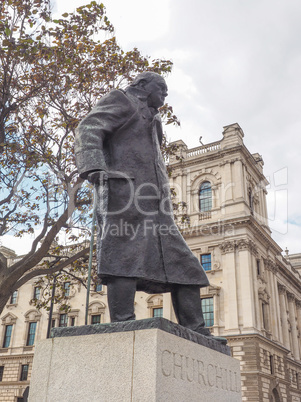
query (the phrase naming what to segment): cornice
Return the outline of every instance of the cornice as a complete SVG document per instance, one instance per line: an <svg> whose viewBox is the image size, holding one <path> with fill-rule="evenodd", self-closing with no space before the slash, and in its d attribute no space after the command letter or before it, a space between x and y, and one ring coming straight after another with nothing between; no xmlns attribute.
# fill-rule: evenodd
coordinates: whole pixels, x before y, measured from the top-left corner
<svg viewBox="0 0 301 402"><path fill-rule="evenodd" d="M224 336L230 341L236 341L234 340L241 341L243 337L244 338L249 340L253 340L254 338L258 338L258 341L267 343L268 344L278 349L282 350L282 352L286 354L290 353L290 350L286 348L278 343L270 339L269 339L258 333L249 333L251 334L247 334L227 335L222 335Z"/></svg>
<svg viewBox="0 0 301 402"><path fill-rule="evenodd" d="M230 228L234 226L240 227L247 226L254 232L252 233L260 236L260 242L264 245L266 249L271 249L275 255L280 254L282 250L274 240L270 236L261 226L255 219L252 215L248 215L248 216L236 218L232 218L210 222L183 230L184 237L193 237L207 234L207 232L214 234L214 227L216 227L216 233L220 229ZM204 227L208 228L207 231Z"/></svg>
<svg viewBox="0 0 301 402"><path fill-rule="evenodd" d="M34 353L11 355L7 355L2 352L0 352L0 360L21 360L27 360L31 359L32 360L34 356Z"/></svg>
<svg viewBox="0 0 301 402"><path fill-rule="evenodd" d="M288 282L294 287L297 289L300 289L301 278L299 273L299 278L298 278L288 269L278 261L278 273L282 275L285 279ZM282 286L281 284L280 286Z"/></svg>
<svg viewBox="0 0 301 402"><path fill-rule="evenodd" d="M225 149L220 149L206 153L199 154L194 158L190 158L181 160L174 163L168 164L174 169L193 166L202 164L208 161L216 160L221 158L225 158L227 159L226 163L233 163L238 160L241 160L243 164L251 169L258 179L266 181L264 174L260 171L253 156L248 150L245 145L238 145L233 147ZM230 159L231 155L236 154L237 152L243 155L244 159L240 156ZM247 162L253 159L254 163ZM189 148L187 151L189 152Z"/></svg>
<svg viewBox="0 0 301 402"><path fill-rule="evenodd" d="M301 366L301 362L297 361L293 359L289 356L287 356L287 362L292 365L296 366L296 368L299 368L300 371Z"/></svg>
<svg viewBox="0 0 301 402"><path fill-rule="evenodd" d="M280 274L283 276L296 288L300 287L301 277L297 270L296 272L297 276L287 268L285 264L278 258L281 254L282 249L256 220L252 215L248 215L248 216L236 218L229 218L224 220L220 220L212 222L208 222L201 224L196 227L190 227L183 230L183 236L188 239L189 238L203 237L209 234L212 235L219 235L234 227L247 227L251 232L251 234L259 241L255 243L262 245L267 252L270 251L275 257L275 261L273 261L269 258L265 260L266 266L268 270L272 270L274 274ZM235 240L233 239L228 239L223 236L217 238L217 245L223 238L225 243L221 248L222 252L233 252L236 244L228 243ZM259 250L258 245L257 248L253 248L253 253L256 257ZM240 249L243 249L243 241L240 244ZM247 247L251 248L251 244Z"/></svg>

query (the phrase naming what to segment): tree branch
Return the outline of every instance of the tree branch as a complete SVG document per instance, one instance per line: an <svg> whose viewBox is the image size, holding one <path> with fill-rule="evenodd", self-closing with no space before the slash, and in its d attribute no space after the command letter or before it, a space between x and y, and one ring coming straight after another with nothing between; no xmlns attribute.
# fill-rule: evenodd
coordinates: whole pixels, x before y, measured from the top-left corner
<svg viewBox="0 0 301 402"><path fill-rule="evenodd" d="M39 268L33 269L18 280L14 286L13 290L15 290L19 288L29 280L37 276L46 275L52 274L63 269L71 264L80 258L84 257L85 256L89 253L90 247L87 247L74 255L67 260L60 263L56 265L51 268ZM94 244L93 250L95 251L96 247Z"/></svg>
<svg viewBox="0 0 301 402"><path fill-rule="evenodd" d="M48 225L47 221L47 217L45 217L44 226L42 231L38 237L34 240L31 251L22 259L10 267L11 272L19 271L22 274L39 263L43 259L45 255L48 251L55 237L70 217L74 211L75 207L75 200L76 194L78 190L83 182L84 179L78 178L75 184L70 190L68 207L60 217L53 225L45 237L47 231ZM36 251L37 243L45 236L44 240L40 248Z"/></svg>

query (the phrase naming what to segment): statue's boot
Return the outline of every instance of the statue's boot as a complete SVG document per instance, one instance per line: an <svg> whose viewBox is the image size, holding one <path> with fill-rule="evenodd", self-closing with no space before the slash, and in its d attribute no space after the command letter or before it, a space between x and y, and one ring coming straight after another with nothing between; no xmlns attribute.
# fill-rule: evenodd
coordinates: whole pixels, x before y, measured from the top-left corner
<svg viewBox="0 0 301 402"><path fill-rule="evenodd" d="M135 320L134 305L134 301L136 289L136 278L115 277L111 277L108 281L107 286L108 298L108 302L110 314L111 322L118 322L122 321Z"/></svg>
<svg viewBox="0 0 301 402"><path fill-rule="evenodd" d="M205 327L205 323L203 315L200 294L200 287L192 285L175 285L171 293L174 310L179 324L183 326L207 337L211 338L224 344L228 343L227 342L226 338L218 337L212 335L209 329Z"/></svg>

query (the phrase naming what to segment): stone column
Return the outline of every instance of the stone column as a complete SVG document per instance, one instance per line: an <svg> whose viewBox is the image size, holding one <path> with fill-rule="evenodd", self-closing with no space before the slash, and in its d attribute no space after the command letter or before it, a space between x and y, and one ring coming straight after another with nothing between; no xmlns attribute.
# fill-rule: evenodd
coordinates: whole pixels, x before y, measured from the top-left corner
<svg viewBox="0 0 301 402"><path fill-rule="evenodd" d="M191 204L191 178L190 169L187 169L186 182L186 188L187 206L187 213L188 215L192 213L193 211Z"/></svg>
<svg viewBox="0 0 301 402"><path fill-rule="evenodd" d="M249 206L248 201L248 189L247 180L246 176L247 176L246 166L243 162L242 166L243 174L243 181L244 199Z"/></svg>
<svg viewBox="0 0 301 402"><path fill-rule="evenodd" d="M289 316L291 325L292 345L292 349L294 357L296 360L300 360L300 354L298 342L298 335L296 323L295 304L295 297L292 293L288 293L288 298Z"/></svg>
<svg viewBox="0 0 301 402"><path fill-rule="evenodd" d="M172 321L174 318L175 317L172 305L170 293L163 293L163 318L165 318Z"/></svg>
<svg viewBox="0 0 301 402"><path fill-rule="evenodd" d="M224 186L223 193L224 191L223 197L223 201L225 202L226 206L228 202L233 200L233 184L231 168L231 164L232 163L228 162L224 165Z"/></svg>
<svg viewBox="0 0 301 402"><path fill-rule="evenodd" d="M218 186L212 184L211 188L212 192L212 209L216 208L217 204L217 202Z"/></svg>
<svg viewBox="0 0 301 402"><path fill-rule="evenodd" d="M187 183L187 179L186 175L184 171L181 171L180 178L180 194L178 195L179 201L187 202L187 194L186 189Z"/></svg>
<svg viewBox="0 0 301 402"><path fill-rule="evenodd" d="M283 342L281 329L280 326L280 303L279 296L277 288L277 283L276 274L278 269L275 265L273 272L272 281L273 295L273 299L272 304L273 302L274 316L276 330L275 333L275 338L281 342Z"/></svg>
<svg viewBox="0 0 301 402"><path fill-rule="evenodd" d="M248 240L242 239L237 242L237 246L239 259L239 268L240 282L241 294L240 311L243 323L243 331L248 332L252 331L255 327L255 319L254 296L252 266L251 244Z"/></svg>
<svg viewBox="0 0 301 402"><path fill-rule="evenodd" d="M260 222L264 223L264 214L263 197L263 193L262 189L259 189L258 197L259 199L259 206L258 210L259 218Z"/></svg>
<svg viewBox="0 0 301 402"><path fill-rule="evenodd" d="M210 290L210 295L213 296L213 301L214 317L213 332L215 335L219 335L219 331L220 313L220 309L219 300L220 292L219 294L220 288L218 287L211 287Z"/></svg>
<svg viewBox="0 0 301 402"><path fill-rule="evenodd" d="M220 245L222 253L223 280L224 282L224 306L225 328L225 334L236 334L239 328L238 321L238 305L237 282L236 268L235 253L235 243L232 241L226 241Z"/></svg>
<svg viewBox="0 0 301 402"><path fill-rule="evenodd" d="M266 200L267 190L265 189L263 189L263 199L264 203L263 207L264 211L264 223L267 227L268 225L268 221L267 204Z"/></svg>
<svg viewBox="0 0 301 402"><path fill-rule="evenodd" d="M278 324L277 309L275 293L274 284L274 267L271 262L270 264L265 264L265 267L267 271L267 284L271 300L270 305L270 325L271 323L270 329L272 336L273 339L279 339L278 332Z"/></svg>
<svg viewBox="0 0 301 402"><path fill-rule="evenodd" d="M244 194L243 185L243 175L242 164L241 160L236 160L234 163L234 179L235 185L234 189L235 199L242 199Z"/></svg>
<svg viewBox="0 0 301 402"><path fill-rule="evenodd" d="M257 329L260 330L261 328L261 323L260 316L261 312L260 311L260 307L258 293L257 289L258 289L257 269L257 258L254 254L252 257L252 261L253 281L253 287L255 296L254 299L255 319L256 320L255 324Z"/></svg>
<svg viewBox="0 0 301 402"><path fill-rule="evenodd" d="M219 293L217 293L213 295L214 313L214 326L219 327Z"/></svg>
<svg viewBox="0 0 301 402"><path fill-rule="evenodd" d="M299 351L301 348L301 340L300 336L301 332L301 301L299 300L296 301L297 316L298 334L298 343L300 348ZM300 379L300 385L301 383L301 377Z"/></svg>
<svg viewBox="0 0 301 402"><path fill-rule="evenodd" d="M291 350L290 342L289 337L289 332L287 315L286 300L286 290L285 286L281 285L279 285L278 290L279 288L280 300L280 308L282 325L283 343L286 348L290 350Z"/></svg>
<svg viewBox="0 0 301 402"><path fill-rule="evenodd" d="M199 213L199 191L198 189L196 190L191 190L190 195L190 213Z"/></svg>

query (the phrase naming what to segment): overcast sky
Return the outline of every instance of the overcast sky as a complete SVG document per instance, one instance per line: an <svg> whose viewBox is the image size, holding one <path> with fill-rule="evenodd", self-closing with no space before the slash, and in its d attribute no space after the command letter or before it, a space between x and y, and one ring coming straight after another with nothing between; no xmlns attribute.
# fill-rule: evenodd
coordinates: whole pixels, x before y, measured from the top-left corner
<svg viewBox="0 0 301 402"><path fill-rule="evenodd" d="M168 103L172 105L181 122L181 128L166 129L168 138L172 140L183 139L189 147L198 146L200 135L204 143L220 140L224 126L237 122L245 133L244 141L251 153L259 152L264 158L264 172L270 182L268 201L270 217L270 226L273 231L273 237L283 249L288 248L291 253L301 252L301 226L300 195L301 105L301 4L300 0L157 0L148 1L137 0L103 0L109 20L113 23L118 42L125 51L136 47L145 55L149 55L153 58L167 58L174 62L173 72L167 79L169 90ZM56 0L56 11L60 13L73 10L80 5L86 4L84 0Z"/></svg>

